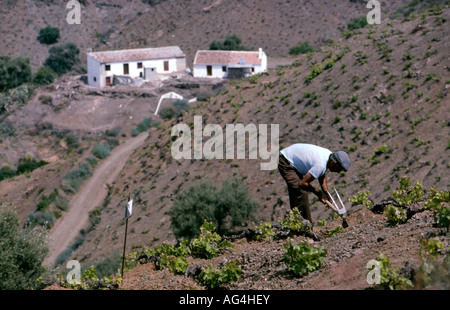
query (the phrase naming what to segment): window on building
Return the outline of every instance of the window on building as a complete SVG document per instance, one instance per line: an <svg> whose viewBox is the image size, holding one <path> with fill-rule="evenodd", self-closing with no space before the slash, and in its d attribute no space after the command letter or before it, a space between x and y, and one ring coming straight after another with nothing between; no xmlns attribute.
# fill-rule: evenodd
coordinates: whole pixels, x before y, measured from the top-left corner
<svg viewBox="0 0 450 310"><path fill-rule="evenodd" d="M143 64L144 63L141 62L137 63L137 67L138 69L142 69L143 68Z"/></svg>
<svg viewBox="0 0 450 310"><path fill-rule="evenodd" d="M169 61L164 61L164 71L169 71Z"/></svg>
<svg viewBox="0 0 450 310"><path fill-rule="evenodd" d="M207 65L206 67L207 71L207 76L212 76L212 66L211 65Z"/></svg>
<svg viewBox="0 0 450 310"><path fill-rule="evenodd" d="M222 66L222 72L226 72L227 70L226 71L226 66Z"/></svg>
<svg viewBox="0 0 450 310"><path fill-rule="evenodd" d="M123 69L124 75L128 75L129 73L129 65L130 64L127 63L123 64Z"/></svg>
<svg viewBox="0 0 450 310"><path fill-rule="evenodd" d="M96 77L93 77L93 81L96 82L97 81Z"/></svg>
<svg viewBox="0 0 450 310"><path fill-rule="evenodd" d="M111 71L111 65L105 65L105 70L107 71Z"/></svg>

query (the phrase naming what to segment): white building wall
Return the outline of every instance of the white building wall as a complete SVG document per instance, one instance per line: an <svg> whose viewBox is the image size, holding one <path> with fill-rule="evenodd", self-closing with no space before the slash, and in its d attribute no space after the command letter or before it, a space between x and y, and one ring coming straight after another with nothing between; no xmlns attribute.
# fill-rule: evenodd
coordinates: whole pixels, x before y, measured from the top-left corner
<svg viewBox="0 0 450 310"><path fill-rule="evenodd" d="M194 77L203 78L226 78L228 73L228 67L227 67L225 72L223 72L223 66L221 65L213 65L212 68L212 75L208 75L207 72L207 65L194 65L193 71L193 75ZM263 60L263 65L257 65L251 66L255 69L254 74L261 73L267 71L267 58L266 56L265 63L264 65L264 57Z"/></svg>
<svg viewBox="0 0 450 310"><path fill-rule="evenodd" d="M138 61L123 62L111 63L106 63L103 65L110 65L110 71L107 71L107 76L120 75L125 75L124 70L124 64L128 63L129 76L133 78L138 78L142 72L142 78L144 75L144 68L156 68L156 72L160 74L164 74L171 73L179 71L177 67L177 61L176 57L171 59L148 60ZM164 70L164 61L169 61L169 70L167 71ZM142 63L142 68L138 68L138 63Z"/></svg>
<svg viewBox="0 0 450 310"><path fill-rule="evenodd" d="M111 84L113 81L113 75L124 75L124 64L128 63L128 75L132 78L138 78L142 75L144 78L144 68L156 68L156 72L159 74L168 74L186 69L185 68L184 62L176 58L138 61L123 62L107 63L101 63L89 55L87 55L88 75L88 84L95 87L106 87L106 77L111 77ZM169 61L168 68L170 70L164 70L164 62ZM110 70L106 72L106 65L110 65ZM138 68L138 63L142 63L142 68Z"/></svg>
<svg viewBox="0 0 450 310"><path fill-rule="evenodd" d="M92 57L89 55L87 55L88 83L91 86L97 87L101 87L100 82L100 63Z"/></svg>
<svg viewBox="0 0 450 310"><path fill-rule="evenodd" d="M212 75L209 76L207 73L207 65L194 65L193 70L193 76L201 78L205 77L212 78L225 78L227 75L227 71L223 72L223 66L221 65L212 65Z"/></svg>

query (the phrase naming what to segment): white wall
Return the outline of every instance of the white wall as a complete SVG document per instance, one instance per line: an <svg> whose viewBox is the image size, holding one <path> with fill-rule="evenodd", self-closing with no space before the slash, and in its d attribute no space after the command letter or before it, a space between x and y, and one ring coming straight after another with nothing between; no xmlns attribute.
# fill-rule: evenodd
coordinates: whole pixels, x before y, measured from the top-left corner
<svg viewBox="0 0 450 310"><path fill-rule="evenodd" d="M227 74L228 69L227 67L226 72L223 72L222 67L222 65L213 65L212 68L212 75L209 76L207 73L207 65L194 65L193 71L193 75L194 77L205 78L226 78L228 73ZM263 72L267 70L267 60L265 68L261 65L257 65L251 66L255 69L254 74Z"/></svg>
<svg viewBox="0 0 450 310"><path fill-rule="evenodd" d="M128 63L129 72L128 76L132 78L139 78L141 72L144 78L144 68L148 67L152 68L156 68L156 72L159 74L168 74L186 69L185 60L181 61L176 58L152 60L108 63L101 63L89 55L87 55L88 75L88 84L97 87L102 87L106 86L106 77L111 77L111 83L113 83L113 75L124 75L124 63ZM164 61L169 61L169 71L164 71ZM105 66L110 64L110 71L106 71ZM138 62L143 64L142 68L138 68ZM93 81L95 77L96 81Z"/></svg>
<svg viewBox="0 0 450 310"><path fill-rule="evenodd" d="M88 84L91 86L97 87L101 87L100 82L100 63L92 57L89 55L87 55L88 78ZM94 80L95 77L95 82Z"/></svg>
<svg viewBox="0 0 450 310"><path fill-rule="evenodd" d="M212 75L208 76L207 73L207 65L194 65L193 68L193 75L194 77L205 78L225 78L227 77L227 73L222 70L223 65L212 65ZM255 69L254 74L261 73L267 71L267 56L262 50L261 53L262 57L262 61L261 65L253 65L254 71ZM227 67L226 71L229 69Z"/></svg>
<svg viewBox="0 0 450 310"><path fill-rule="evenodd" d="M216 78L225 78L227 74L227 72L223 72L222 65L212 65L212 75L210 76L207 75L207 65L194 65L193 70L193 76L201 78L205 77Z"/></svg>
<svg viewBox="0 0 450 310"><path fill-rule="evenodd" d="M107 76L118 75L124 75L124 64L128 62L129 72L129 76L133 78L139 78L141 72L144 77L144 67L151 67L156 68L156 72L160 74L171 73L176 72L180 70L177 66L177 61L176 57L171 59L148 60L140 61L135 61L115 63L109 63L111 70L106 72ZM164 61L169 61L169 70L167 71L164 70ZM142 68L138 68L138 65L141 61L143 65ZM106 66L108 63L105 63Z"/></svg>

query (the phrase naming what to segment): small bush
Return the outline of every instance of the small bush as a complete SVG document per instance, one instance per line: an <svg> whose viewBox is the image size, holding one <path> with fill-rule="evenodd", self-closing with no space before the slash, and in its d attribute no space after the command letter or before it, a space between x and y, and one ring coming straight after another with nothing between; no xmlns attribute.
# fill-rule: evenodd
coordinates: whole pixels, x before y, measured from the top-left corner
<svg viewBox="0 0 450 310"><path fill-rule="evenodd" d="M110 154L110 148L109 144L106 143L102 145L101 144L95 145L92 151L93 155L100 159L103 159L109 156Z"/></svg>
<svg viewBox="0 0 450 310"><path fill-rule="evenodd" d="M5 179L11 178L15 176L16 176L16 171L12 169L9 165L5 164L4 164L0 170L0 181L4 180Z"/></svg>
<svg viewBox="0 0 450 310"><path fill-rule="evenodd" d="M60 36L60 32L58 28L49 26L46 27L41 29L40 30L38 40L40 43L49 45L57 42Z"/></svg>
<svg viewBox="0 0 450 310"><path fill-rule="evenodd" d="M212 41L209 47L210 50L227 50L242 51L251 50L254 48L246 46L245 46L241 44L242 40L238 35L228 35L224 41L215 41L217 40Z"/></svg>
<svg viewBox="0 0 450 310"><path fill-rule="evenodd" d="M19 159L18 167L17 170L17 174L29 173L36 169L48 164L48 162L41 160L37 160L30 156L27 156L24 158Z"/></svg>
<svg viewBox="0 0 450 310"><path fill-rule="evenodd" d="M33 79L33 83L37 85L47 85L53 83L54 79L58 76L57 75L50 67L46 66L42 66L34 75Z"/></svg>
<svg viewBox="0 0 450 310"><path fill-rule="evenodd" d="M390 262L386 255L381 253L376 260L380 273L380 277L379 282L381 282L374 287L384 289L396 290L407 289L414 288L411 280L399 274L399 270L390 268Z"/></svg>
<svg viewBox="0 0 450 310"><path fill-rule="evenodd" d="M288 227L291 231L295 232L299 232L312 231L312 229L311 224L304 220L299 211L298 208L293 208L295 209L290 210L289 214L281 221L281 225L285 227Z"/></svg>
<svg viewBox="0 0 450 310"><path fill-rule="evenodd" d="M322 64L317 64L312 68L312 72L306 76L305 82L307 83L307 84L311 82L311 80L318 76L323 70Z"/></svg>
<svg viewBox="0 0 450 310"><path fill-rule="evenodd" d="M229 262L224 265L222 269L216 269L211 266L204 268L198 277L201 283L209 289L216 289L221 287L227 283L233 282L233 283L238 281L242 273L242 271L235 262Z"/></svg>
<svg viewBox="0 0 450 310"><path fill-rule="evenodd" d="M171 217L171 224L174 234L177 238L186 238L190 239L198 235L199 227L204 224L204 220L214 223L219 234L225 234L235 227L242 226L246 221L253 220L258 203L248 195L247 189L244 183L235 177L224 181L221 189L217 189L210 181L205 181L197 184L193 184L191 187L175 196L172 208L169 213Z"/></svg>
<svg viewBox="0 0 450 310"><path fill-rule="evenodd" d="M306 54L308 53L315 52L315 50L313 46L308 42L310 41L307 41L299 43L293 47L289 50L289 54L292 55Z"/></svg>
<svg viewBox="0 0 450 310"><path fill-rule="evenodd" d="M396 199L399 205L405 207L409 206L413 203L420 201L423 197L424 193L423 185L418 181L414 184L414 187L411 187L411 183L409 177L404 176L400 178L400 184L399 188L392 193L392 197Z"/></svg>
<svg viewBox="0 0 450 310"><path fill-rule="evenodd" d="M71 171L64 176L64 180L69 183L67 184L76 191L78 191L81 185L86 179L92 175L92 172L90 168L89 164L85 163L78 165L80 166L76 169Z"/></svg>
<svg viewBox="0 0 450 310"><path fill-rule="evenodd" d="M181 116L184 112L185 111L189 109L188 102L185 100L178 100L160 109L159 114L164 120L172 119L172 118Z"/></svg>
<svg viewBox="0 0 450 310"><path fill-rule="evenodd" d="M349 200L353 205L357 205L361 204L368 208L372 207L373 205L373 203L371 199L370 198L371 192L367 190L359 192L355 195L350 197Z"/></svg>
<svg viewBox="0 0 450 310"><path fill-rule="evenodd" d="M132 130L132 135L133 137L138 135L143 132L147 131L150 127L155 127L159 125L161 123L150 118L146 118L138 124L136 128Z"/></svg>
<svg viewBox="0 0 450 310"><path fill-rule="evenodd" d="M189 248L192 256L209 259L217 256L223 249L228 248L232 248L233 244L223 239L218 233L214 232L215 228L213 224L205 220L203 225L200 228L200 236L197 238L190 241Z"/></svg>
<svg viewBox="0 0 450 310"><path fill-rule="evenodd" d="M388 220L392 225L401 224L405 223L407 221L407 217L406 212L403 208L392 206L394 205L388 205L385 209L385 214Z"/></svg>
<svg viewBox="0 0 450 310"><path fill-rule="evenodd" d="M17 87L27 82L31 81L32 75L31 67L29 58L21 57L13 58L9 56L0 56L0 92Z"/></svg>
<svg viewBox="0 0 450 310"><path fill-rule="evenodd" d="M368 23L367 24L367 20L366 16L362 16L364 17L355 18L350 22L347 25L347 29L351 31L352 30L353 30L365 27Z"/></svg>
<svg viewBox="0 0 450 310"><path fill-rule="evenodd" d="M39 226L49 228L53 226L53 220L54 220L52 215L48 213L40 211L35 211L28 216L28 224L31 227Z"/></svg>
<svg viewBox="0 0 450 310"><path fill-rule="evenodd" d="M49 56L45 61L44 65L52 69L56 74L61 75L69 71L76 65L80 63L78 56L80 52L76 45L73 43L65 43L67 44L57 46L53 46L49 51Z"/></svg>
<svg viewBox="0 0 450 310"><path fill-rule="evenodd" d="M19 219L16 213L3 207L0 212L0 290L28 290L37 288L37 282L38 278L42 277L46 271L42 264L48 252L47 235L42 230L26 228L21 230Z"/></svg>
<svg viewBox="0 0 450 310"><path fill-rule="evenodd" d="M325 261L324 257L326 256L327 250L322 247L314 247L307 242L304 242L297 244L291 241L287 241L284 245L286 251L283 257L283 260L287 266L289 271L295 275L300 277L308 274L321 268Z"/></svg>

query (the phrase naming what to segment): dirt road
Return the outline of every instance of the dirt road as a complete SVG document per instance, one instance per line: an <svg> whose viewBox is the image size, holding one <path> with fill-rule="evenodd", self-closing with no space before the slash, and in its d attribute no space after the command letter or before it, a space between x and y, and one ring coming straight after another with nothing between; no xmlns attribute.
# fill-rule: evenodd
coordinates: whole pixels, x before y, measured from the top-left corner
<svg viewBox="0 0 450 310"><path fill-rule="evenodd" d="M102 204L107 194L107 189L106 184L111 184L119 174L129 157L135 149L144 143L148 133L143 133L138 136L131 139L120 145L111 151L111 154L98 165L90 179L85 182L79 192L74 196L70 202L70 207L66 213L57 221L49 233L50 242L49 249L49 253L43 265L52 266L59 254L66 249L71 243L78 236L81 229L85 228L88 222L88 212Z"/></svg>

